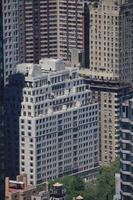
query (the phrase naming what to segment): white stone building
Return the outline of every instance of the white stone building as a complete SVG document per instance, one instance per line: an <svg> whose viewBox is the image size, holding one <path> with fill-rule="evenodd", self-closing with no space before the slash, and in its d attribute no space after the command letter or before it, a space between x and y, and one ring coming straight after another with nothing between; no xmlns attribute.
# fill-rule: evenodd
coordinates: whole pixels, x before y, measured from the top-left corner
<svg viewBox="0 0 133 200"><path fill-rule="evenodd" d="M99 110L98 103L92 99L91 91L87 89L83 78L79 77L75 68L65 68L62 60L46 59L40 61L40 64L21 64L17 66L17 72L25 75L25 86L23 89L23 100L21 105L22 107L20 119L20 173L26 173L28 176L28 184L38 184L43 181L52 179L66 175L78 175L85 177L93 178L97 172L99 160Z"/></svg>

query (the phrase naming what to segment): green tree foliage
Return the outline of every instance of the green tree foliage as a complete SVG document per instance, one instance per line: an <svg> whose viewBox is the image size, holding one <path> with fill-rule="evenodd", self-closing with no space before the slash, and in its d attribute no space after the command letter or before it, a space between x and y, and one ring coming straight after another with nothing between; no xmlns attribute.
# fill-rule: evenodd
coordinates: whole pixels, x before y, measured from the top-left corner
<svg viewBox="0 0 133 200"><path fill-rule="evenodd" d="M90 189L93 188L93 194L89 194L86 199L86 197L85 196L85 200L112 200L115 192L115 173L119 172L120 168L120 160L118 157L115 162L112 162L110 166L105 166L100 168L100 172L97 177L95 181L90 183L88 183L87 188L90 192L91 193ZM92 197L93 195L94 193L94 197Z"/></svg>
<svg viewBox="0 0 133 200"><path fill-rule="evenodd" d="M67 200L72 200L72 198L78 196L79 194L83 196L84 198L84 200L112 200L115 192L115 173L119 172L120 168L120 160L118 157L115 162L112 162L110 166L105 166L100 168L100 172L97 176L96 180L95 180L91 182L84 183L84 182L81 178L77 177L69 176L62 178L57 179L53 182L50 184L53 185L53 183L58 182L63 183L65 188L66 188L67 194Z"/></svg>

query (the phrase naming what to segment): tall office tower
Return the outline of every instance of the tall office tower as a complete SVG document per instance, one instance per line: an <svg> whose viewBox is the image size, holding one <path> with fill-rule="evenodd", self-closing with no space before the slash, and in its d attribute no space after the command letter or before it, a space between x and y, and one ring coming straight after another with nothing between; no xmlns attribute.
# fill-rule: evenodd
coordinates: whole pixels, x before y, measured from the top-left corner
<svg viewBox="0 0 133 200"><path fill-rule="evenodd" d="M92 95L90 90L86 88L86 85L83 78L78 77L76 68L65 68L62 60L48 59L40 60L40 64L21 64L17 66L17 72L25 75L25 86L23 89L23 100L21 104L21 114L19 122L20 132L20 173L26 173L28 176L28 184L38 184L46 180L49 180L66 175L78 175L82 177L91 178L98 172L99 156L99 112L98 103L92 99Z"/></svg>
<svg viewBox="0 0 133 200"><path fill-rule="evenodd" d="M99 81L87 80L88 85L89 84L95 99L99 102L100 106L99 112L100 114L100 141L100 159L102 163L103 164L107 164L115 160L116 156L120 153L120 106L120 101L122 97L129 93L129 87L127 86L120 86L119 84L113 83L109 85L108 83L103 82Z"/></svg>
<svg viewBox="0 0 133 200"><path fill-rule="evenodd" d="M121 152L120 156L121 160L120 170L121 176L121 199L124 200L133 200L133 175L132 177L133 172L132 161L133 153L132 148L133 150L133 142L132 144L133 138L133 98L129 98L122 103L121 116Z"/></svg>
<svg viewBox="0 0 133 200"><path fill-rule="evenodd" d="M132 13L133 15L133 1L110 0L111 1L104 0L100 0L96 3L92 3L88 4L88 8L84 9L84 24L88 22L89 31L85 25L84 32L84 38L88 34L89 41L84 41L85 51L85 57L89 55L89 65L81 69L80 73L87 78L88 83L92 89L96 99L98 95L100 106L100 116L101 120L100 124L100 150L101 156L100 156L102 164L107 164L111 161L115 160L115 158L119 152L120 144L119 146L120 130L119 118L120 116L120 98L124 95L128 93L128 88L127 84L132 84L133 76L133 34L132 28L133 26Z"/></svg>
<svg viewBox="0 0 133 200"><path fill-rule="evenodd" d="M22 8L21 4L21 0L2 0L2 4L3 22L3 38L4 44L3 42L4 54L4 83L7 84L9 75L15 73L16 68L16 64L20 63L21 59L20 58L20 31L19 26L21 15L21 8Z"/></svg>
<svg viewBox="0 0 133 200"><path fill-rule="evenodd" d="M3 56L3 33L2 12L2 3L0 0L0 196L1 200L4 200L4 175L5 177L4 168L4 128L3 117L4 113L3 106L3 95L4 81L3 76L4 78L4 73Z"/></svg>
<svg viewBox="0 0 133 200"><path fill-rule="evenodd" d="M104 0L100 0L99 3L93 3L89 5L89 14L90 16L88 25L89 27L89 46L88 44L89 52L89 66L86 66L86 68L89 67L89 71L87 70L89 75L93 78L97 79L114 80L126 83L131 83L133 79L133 53L132 55L133 49L133 22L132 18L133 10L133 0L109 0L111 1Z"/></svg>
<svg viewBox="0 0 133 200"><path fill-rule="evenodd" d="M22 26L23 38L23 48L22 46L23 54L22 52L23 58L23 62L31 62L35 63L39 62L39 58L49 57L58 58L62 57L64 60L68 60L70 56L70 48L83 48L82 35L82 20L83 4L84 0L79 1L75 0L48 0L32 1L26 0L23 4L23 22Z"/></svg>
<svg viewBox="0 0 133 200"><path fill-rule="evenodd" d="M14 90L10 91L8 87L9 80L10 75L14 74L16 71L16 64L20 63L21 61L20 51L21 49L20 47L22 43L21 36L22 38L21 22L22 24L22 5L23 1L19 0L3 0L1 1L2 5L2 10L1 15L2 13L3 33L3 53L4 77L4 82L5 88L4 95L4 115L3 119L5 120L4 123L5 148L5 174L11 178L15 178L15 177L19 172L19 153L17 149L16 151L18 144L19 146L19 139L17 121L18 116L19 112L19 107L17 107L17 103L16 98L18 101L18 94L16 97L16 91L18 91L19 85L15 87L14 85ZM15 100L16 102L16 107L13 108L14 104Z"/></svg>

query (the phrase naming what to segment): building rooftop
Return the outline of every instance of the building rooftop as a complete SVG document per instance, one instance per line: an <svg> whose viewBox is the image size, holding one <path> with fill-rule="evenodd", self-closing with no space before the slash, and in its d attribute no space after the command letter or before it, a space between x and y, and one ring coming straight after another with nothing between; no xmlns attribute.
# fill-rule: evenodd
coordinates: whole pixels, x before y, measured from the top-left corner
<svg viewBox="0 0 133 200"><path fill-rule="evenodd" d="M54 184L54 187L60 187L64 185L62 184L57 182L57 183Z"/></svg>
<svg viewBox="0 0 133 200"><path fill-rule="evenodd" d="M83 197L79 195L80 196L76 197L76 200L83 200Z"/></svg>
<svg viewBox="0 0 133 200"><path fill-rule="evenodd" d="M45 59L41 59L39 63L41 66L43 70L48 71L58 71L66 69L65 68L64 63L62 59L58 59L48 58L43 58Z"/></svg>
<svg viewBox="0 0 133 200"><path fill-rule="evenodd" d="M39 64L27 63L18 64L16 68L16 73L18 73L22 74L27 77L27 78L32 80L34 79L38 79L38 78L46 76L47 78L47 75L55 75L68 72L70 71L74 72L75 70L77 73L77 69L75 68L69 67L65 67L64 63L62 59L45 58L40 60Z"/></svg>

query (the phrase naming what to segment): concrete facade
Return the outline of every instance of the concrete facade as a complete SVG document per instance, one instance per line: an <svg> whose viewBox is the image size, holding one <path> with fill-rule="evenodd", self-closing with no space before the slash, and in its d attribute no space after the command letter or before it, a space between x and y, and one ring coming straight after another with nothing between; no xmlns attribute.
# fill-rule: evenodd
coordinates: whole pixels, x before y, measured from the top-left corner
<svg viewBox="0 0 133 200"><path fill-rule="evenodd" d="M94 101L90 90L86 88L86 85L83 78L78 77L77 69L73 68L65 68L63 64L62 60L46 59L40 61L40 64L22 64L17 66L17 72L25 75L25 86L23 90L23 100L21 104L22 109L19 123L20 131L19 129L20 139L20 173L26 173L28 177L28 184L38 184L46 180L50 180L67 175L78 175L82 177L91 178L97 173L99 160L99 110L98 103Z"/></svg>
<svg viewBox="0 0 133 200"><path fill-rule="evenodd" d="M116 159L117 155L119 155L120 151L120 106L121 98L128 94L130 90L129 91L129 86L119 85L119 84L115 82L109 83L105 81L98 81L86 78L86 81L92 91L93 95L93 96L99 103L99 111L100 117L99 115L100 123L100 130L99 128L100 136L100 158L101 164L108 164Z"/></svg>
<svg viewBox="0 0 133 200"><path fill-rule="evenodd" d="M133 35L132 31L133 23L132 19L133 9L133 2L129 0L130 1L109 0L111 1L101 0L97 3L90 3L88 7L89 7L89 20L88 22L89 30L85 28L86 32L88 30L89 44L89 69L84 70L84 74L88 74L91 77L97 79L111 80L118 81L126 83L132 83L133 79L133 53L132 55L133 47Z"/></svg>
<svg viewBox="0 0 133 200"><path fill-rule="evenodd" d="M93 91L95 98L98 98L100 106L100 159L103 164L107 164L115 160L115 157L119 154L120 150L120 124L119 120L120 116L120 100L122 96L128 94L128 85L132 85L133 75L133 53L132 55L133 47L132 45L133 41L132 23L133 3L131 0L122 0L124 1L116 0L99 0L99 2L93 2L85 6L84 13L84 24L88 23L89 29L84 28L85 34L84 32L85 39L88 35L87 45L84 40L85 50L85 59L88 54L89 65L84 68L80 68L79 72L82 76L86 78L88 83Z"/></svg>
<svg viewBox="0 0 133 200"><path fill-rule="evenodd" d="M20 63L21 62L20 51L21 47L20 46L20 40L21 36L20 31L20 26L21 8L21 0L2 0L2 5L3 23L3 38L4 44L3 42L4 54L3 52L4 60L4 83L7 84L8 82L8 78L10 75L15 73L16 69L16 64Z"/></svg>
<svg viewBox="0 0 133 200"><path fill-rule="evenodd" d="M133 145L132 141L133 135L133 98L133 94L131 97L127 97L127 99L124 99L124 100L121 107L121 151L120 158L121 165L120 169L121 181L121 199L124 200L131 200L133 199L132 190L133 192L133 188L132 165L132 160L133 152L132 154Z"/></svg>
<svg viewBox="0 0 133 200"><path fill-rule="evenodd" d="M82 37L83 37L82 32L82 18L83 6L84 0L79 1L75 0L70 0L72 1L66 0L42 0L34 2L35 1L30 1L26 0L23 4L23 22L22 26L23 38L23 46L22 48L23 62L29 62L38 63L40 59L45 57L62 58L65 60L70 60L70 48L83 48Z"/></svg>

